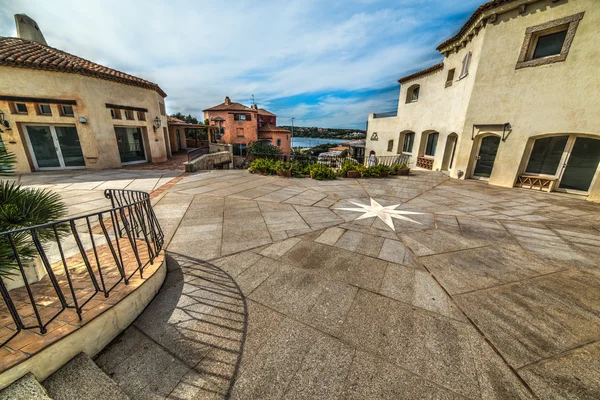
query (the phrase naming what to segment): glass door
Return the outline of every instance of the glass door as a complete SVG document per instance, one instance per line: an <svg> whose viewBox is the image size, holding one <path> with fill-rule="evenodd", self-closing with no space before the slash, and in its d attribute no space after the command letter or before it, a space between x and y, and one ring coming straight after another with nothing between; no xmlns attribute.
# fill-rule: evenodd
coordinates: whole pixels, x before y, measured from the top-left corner
<svg viewBox="0 0 600 400"><path fill-rule="evenodd" d="M560 180L559 189L587 193L598 168L600 161L600 140L583 137L576 137L575 141L565 166L563 174Z"/></svg>
<svg viewBox="0 0 600 400"><path fill-rule="evenodd" d="M129 164L146 162L146 157L142 132L140 128L136 128L114 127L120 156L122 164Z"/></svg>
<svg viewBox="0 0 600 400"><path fill-rule="evenodd" d="M491 136L487 136L481 139L479 151L476 159L476 163L473 174L473 178L489 178L492 172L498 148L500 141L500 137L493 135Z"/></svg>
<svg viewBox="0 0 600 400"><path fill-rule="evenodd" d="M77 129L73 126L47 126L27 125L26 128L29 148L32 155L36 170L68 169L77 168L85 168L85 163L79 140Z"/></svg>
<svg viewBox="0 0 600 400"><path fill-rule="evenodd" d="M26 126L30 146L37 169L61 169L61 166L58 154L58 149L56 145L51 131L49 126Z"/></svg>

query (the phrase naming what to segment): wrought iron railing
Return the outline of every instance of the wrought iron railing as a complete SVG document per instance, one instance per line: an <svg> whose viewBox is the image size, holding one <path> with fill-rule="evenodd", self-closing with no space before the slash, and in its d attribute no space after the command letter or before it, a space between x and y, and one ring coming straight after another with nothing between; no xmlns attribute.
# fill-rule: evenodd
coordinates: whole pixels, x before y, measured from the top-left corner
<svg viewBox="0 0 600 400"><path fill-rule="evenodd" d="M208 154L209 154L209 149L208 145L205 147L200 147L189 150L188 150L187 154L188 158L188 162L189 162L203 155Z"/></svg>
<svg viewBox="0 0 600 400"><path fill-rule="evenodd" d="M112 290L120 284L127 285L137 272L142 279L144 269L153 262L162 249L164 242L164 235L152 207L149 194L142 191L107 189L104 196L111 201L111 209L35 226L0 233L0 261L3 271L9 270L12 274L0 276L0 291L6 308L0 307L0 313L10 314L15 332L3 342L2 346L24 329L38 329L41 334L46 333L48 325L66 309L74 309L80 320L85 307L99 292L108 298ZM41 264L44 277L37 282L31 282L31 264ZM15 281L19 281L15 288L11 289Z"/></svg>

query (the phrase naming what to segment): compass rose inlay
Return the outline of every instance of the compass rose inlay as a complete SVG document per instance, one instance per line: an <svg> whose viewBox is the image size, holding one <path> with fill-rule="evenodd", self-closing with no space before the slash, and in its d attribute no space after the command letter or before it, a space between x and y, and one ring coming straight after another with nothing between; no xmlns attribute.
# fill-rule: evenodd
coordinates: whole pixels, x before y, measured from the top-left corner
<svg viewBox="0 0 600 400"><path fill-rule="evenodd" d="M383 206L372 198L370 198L370 205L366 205L350 201L353 204L361 208L336 208L334 209L357 212L361 212L364 214L355 219L357 220L364 219L373 217L377 217L393 230L396 231L393 222L393 218L407 221L419 224L421 223L403 215L421 215L425 213L409 211L397 210L395 209L401 204L397 204L389 206Z"/></svg>

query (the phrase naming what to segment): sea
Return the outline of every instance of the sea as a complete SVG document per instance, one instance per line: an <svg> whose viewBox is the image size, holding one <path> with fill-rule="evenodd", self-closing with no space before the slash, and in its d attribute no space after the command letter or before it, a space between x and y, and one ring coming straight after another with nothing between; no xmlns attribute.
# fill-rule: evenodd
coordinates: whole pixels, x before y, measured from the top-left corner
<svg viewBox="0 0 600 400"><path fill-rule="evenodd" d="M292 137L292 147L299 147L304 148L313 147L317 146L321 144L326 144L330 143L334 144L346 142L350 141L350 139L336 139L318 138L296 137Z"/></svg>

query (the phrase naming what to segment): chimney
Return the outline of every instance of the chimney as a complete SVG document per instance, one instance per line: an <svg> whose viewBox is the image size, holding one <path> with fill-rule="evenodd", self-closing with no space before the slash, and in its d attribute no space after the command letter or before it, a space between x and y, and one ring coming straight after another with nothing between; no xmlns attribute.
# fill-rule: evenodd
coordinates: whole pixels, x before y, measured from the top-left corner
<svg viewBox="0 0 600 400"><path fill-rule="evenodd" d="M255 108L253 109L258 110L258 108L257 104L254 104L252 108Z"/></svg>
<svg viewBox="0 0 600 400"><path fill-rule="evenodd" d="M17 36L22 39L33 41L47 46L47 43L37 23L31 18L24 14L14 14L17 32Z"/></svg>
<svg viewBox="0 0 600 400"><path fill-rule="evenodd" d="M227 96L225 99L225 105L230 105L231 103L231 101L229 97Z"/></svg>

